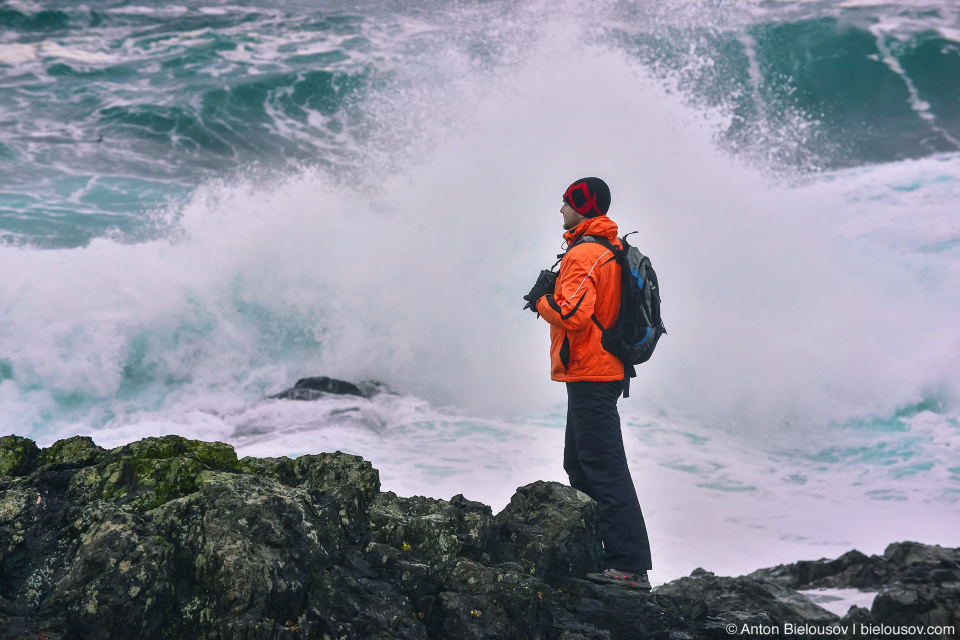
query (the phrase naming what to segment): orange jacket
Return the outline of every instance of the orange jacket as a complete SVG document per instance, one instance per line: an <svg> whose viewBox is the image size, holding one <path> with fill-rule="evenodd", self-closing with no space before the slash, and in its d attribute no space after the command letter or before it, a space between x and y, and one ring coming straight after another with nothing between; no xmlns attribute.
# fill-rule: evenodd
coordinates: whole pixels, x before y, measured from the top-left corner
<svg viewBox="0 0 960 640"><path fill-rule="evenodd" d="M624 379L624 368L622 362L601 347L601 332L592 319L593 314L606 329L612 325L619 312L621 289L621 273L611 251L596 242L584 242L567 252L561 263L554 294L542 296L537 302L537 311L551 326L551 379L562 382L585 381L610 381ZM563 235L568 245L572 245L583 235L605 236L615 246L621 246L617 236L618 226L604 215L587 219Z"/></svg>

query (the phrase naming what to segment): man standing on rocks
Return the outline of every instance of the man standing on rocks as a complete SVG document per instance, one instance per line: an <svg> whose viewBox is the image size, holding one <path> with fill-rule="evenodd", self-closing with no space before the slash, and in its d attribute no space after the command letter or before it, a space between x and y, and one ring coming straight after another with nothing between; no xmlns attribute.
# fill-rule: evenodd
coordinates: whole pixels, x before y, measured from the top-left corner
<svg viewBox="0 0 960 640"><path fill-rule="evenodd" d="M634 485L628 467L623 444L617 401L623 390L625 370L621 361L601 346L601 327L611 327L618 315L621 291L621 268L610 250L588 236L600 236L616 247L622 247L617 235L618 227L607 215L611 199L608 186L599 178L589 177L575 181L564 193L561 209L567 252L563 255L558 274L545 270L525 298L529 307L551 325L551 379L566 383L568 402L564 455L564 468L573 487L585 493L598 502L601 533L605 553L603 573L586 575L589 580L643 590L651 589L647 573L652 567L648 536Z"/></svg>

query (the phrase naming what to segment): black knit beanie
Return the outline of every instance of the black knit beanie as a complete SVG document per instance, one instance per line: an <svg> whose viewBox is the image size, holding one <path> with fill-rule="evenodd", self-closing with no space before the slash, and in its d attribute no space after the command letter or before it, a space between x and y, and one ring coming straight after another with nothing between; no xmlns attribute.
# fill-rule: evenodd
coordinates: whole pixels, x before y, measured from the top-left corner
<svg viewBox="0 0 960 640"><path fill-rule="evenodd" d="M563 196L563 200L579 213L584 216L590 218L606 214L609 209L611 199L610 190L604 181L595 177L588 177L574 181L568 188Z"/></svg>

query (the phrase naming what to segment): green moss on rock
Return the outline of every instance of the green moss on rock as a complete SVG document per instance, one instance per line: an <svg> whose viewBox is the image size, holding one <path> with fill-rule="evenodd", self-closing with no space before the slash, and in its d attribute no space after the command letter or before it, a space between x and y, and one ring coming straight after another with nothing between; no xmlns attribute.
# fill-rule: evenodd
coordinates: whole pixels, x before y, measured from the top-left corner
<svg viewBox="0 0 960 640"><path fill-rule="evenodd" d="M15 520L35 499L36 494L32 491L23 489L7 489L0 492L0 527ZM0 536L0 547L4 544L15 546L15 542L12 537L7 541L1 533Z"/></svg>
<svg viewBox="0 0 960 640"><path fill-rule="evenodd" d="M75 436L67 439L58 441L48 448L42 450L38 458L38 462L40 466L55 464L65 464L79 466L93 465L106 450L96 445L89 436Z"/></svg>
<svg viewBox="0 0 960 640"><path fill-rule="evenodd" d="M257 640L343 638L539 640L565 638L722 638L725 624L779 624L769 613L752 614L755 598L720 613L688 595L648 594L583 580L583 574L596 569L601 552L596 503L565 484L537 482L520 488L501 514L459 495L447 500L380 493L379 473L362 458L341 453L239 461L229 445L191 441L175 436L149 438L106 452L79 435L40 451L28 438L8 436L0 440L0 532L0 638L38 637L125 640L129 638L209 638ZM894 594L861 619L877 622L956 619L957 552L905 543L882 558L861 556L847 569L865 568ZM743 588L717 596L724 602L756 591L757 580L747 576ZM768 570L787 577L810 571L795 567ZM908 572L912 582L921 572L929 577L921 584L900 582ZM907 596L918 603L908 611L898 607ZM872 571L877 565L890 568L882 574Z"/></svg>
<svg viewBox="0 0 960 640"><path fill-rule="evenodd" d="M12 435L0 437L0 475L19 476L28 474L34 468L40 450L33 440L19 436Z"/></svg>
<svg viewBox="0 0 960 640"><path fill-rule="evenodd" d="M239 467L237 456L235 451L231 445L219 442L210 442L191 440L178 436L172 435L160 437L149 437L115 449L110 452L139 459L167 459L181 457L195 460L207 468L238 471Z"/></svg>
<svg viewBox="0 0 960 640"><path fill-rule="evenodd" d="M157 438L147 438L110 451L95 469L87 468L78 473L71 485L72 489L82 492L92 489L99 498L117 503L127 510L146 512L171 500L197 492L199 475L205 470L237 472L241 469L235 452L230 445L217 442L212 443L190 440L177 436L166 436Z"/></svg>
<svg viewBox="0 0 960 640"><path fill-rule="evenodd" d="M285 457L273 458L258 458L249 456L238 461L241 472L275 480L287 486L297 486L299 482L294 470L294 460Z"/></svg>

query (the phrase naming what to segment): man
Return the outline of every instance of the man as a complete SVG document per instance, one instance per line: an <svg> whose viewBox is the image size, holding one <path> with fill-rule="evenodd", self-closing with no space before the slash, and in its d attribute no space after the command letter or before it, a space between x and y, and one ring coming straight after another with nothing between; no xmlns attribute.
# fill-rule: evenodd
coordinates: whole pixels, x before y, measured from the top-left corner
<svg viewBox="0 0 960 640"><path fill-rule="evenodd" d="M601 326L609 328L617 318L620 304L621 268L610 250L598 242L578 241L585 236L602 236L619 249L618 226L606 215L611 201L609 187L599 178L589 177L573 182L565 192L561 209L568 251L562 259L555 283L551 282L551 272L545 272L525 299L531 308L550 324L552 379L566 384L568 400L564 455L564 468L573 487L585 493L598 502L601 533L604 549L604 572L585 576L593 581L650 591L647 571L652 568L649 544L644 521L624 451L617 401L622 391L625 372L623 363L601 346Z"/></svg>

